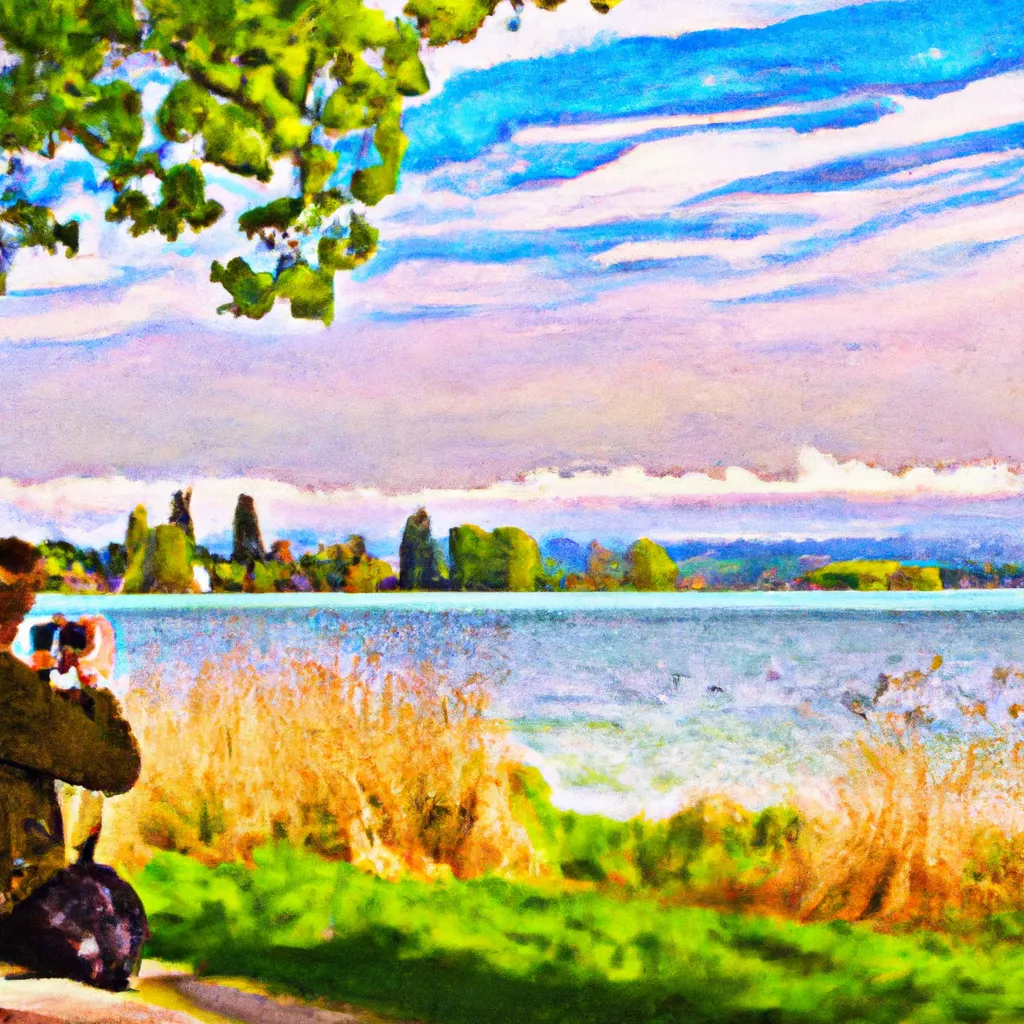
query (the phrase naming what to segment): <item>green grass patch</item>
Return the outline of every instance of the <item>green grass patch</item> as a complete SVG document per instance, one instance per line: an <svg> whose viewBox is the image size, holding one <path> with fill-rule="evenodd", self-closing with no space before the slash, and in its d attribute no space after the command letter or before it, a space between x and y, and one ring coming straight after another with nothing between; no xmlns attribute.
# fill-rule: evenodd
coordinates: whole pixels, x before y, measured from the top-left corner
<svg viewBox="0 0 1024 1024"><path fill-rule="evenodd" d="M445 1024L631 1024L671 1022L916 1022L1012 1020L1024 1016L1024 951L1019 943L1020 922L1006 919L998 936L978 944L933 934L881 935L864 926L800 924L665 904L654 898L557 883L534 885L491 878L462 882L389 882L281 845L258 850L253 871L232 863L209 869L180 854L159 854L135 880L152 918L149 955L190 963L213 975L250 977L280 991L353 1003L395 1016Z"/></svg>

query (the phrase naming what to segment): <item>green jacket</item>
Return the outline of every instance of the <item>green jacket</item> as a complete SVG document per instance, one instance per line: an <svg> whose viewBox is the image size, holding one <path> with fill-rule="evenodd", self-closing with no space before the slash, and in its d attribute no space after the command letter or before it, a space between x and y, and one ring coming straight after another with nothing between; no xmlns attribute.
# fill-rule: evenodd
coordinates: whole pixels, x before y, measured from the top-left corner
<svg viewBox="0 0 1024 1024"><path fill-rule="evenodd" d="M140 755L128 723L122 718L115 698L107 690L57 691L9 652L0 652L0 916L65 865L64 830L55 787L55 779L110 795L128 792L140 774Z"/></svg>

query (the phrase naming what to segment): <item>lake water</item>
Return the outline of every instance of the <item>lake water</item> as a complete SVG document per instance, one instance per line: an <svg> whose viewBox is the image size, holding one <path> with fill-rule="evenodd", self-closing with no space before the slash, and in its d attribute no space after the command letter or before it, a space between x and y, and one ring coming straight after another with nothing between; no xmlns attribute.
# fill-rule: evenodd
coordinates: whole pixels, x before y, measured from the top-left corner
<svg viewBox="0 0 1024 1024"><path fill-rule="evenodd" d="M754 805L785 796L791 786L811 787L836 774L840 744L864 724L843 706L850 693L872 694L878 676L926 668L937 653L945 660L933 683L937 704L986 689L995 667L1024 666L1024 590L913 593L557 594L545 595L321 595L74 598L54 595L41 596L32 615L98 613L108 616L118 633L118 686L128 686L133 672L152 658L190 670L243 644L267 656L286 648L310 654L378 650L387 665L428 658L454 675L479 670L496 680L493 712L511 724L515 739L552 782L561 805L619 815L669 813L701 792L728 792Z"/></svg>

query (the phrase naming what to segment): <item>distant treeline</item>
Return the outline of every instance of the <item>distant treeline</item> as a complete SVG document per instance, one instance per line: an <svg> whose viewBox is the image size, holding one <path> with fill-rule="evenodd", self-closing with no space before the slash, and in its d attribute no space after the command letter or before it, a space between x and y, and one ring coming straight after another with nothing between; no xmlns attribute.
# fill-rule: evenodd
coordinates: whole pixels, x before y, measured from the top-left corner
<svg viewBox="0 0 1024 1024"><path fill-rule="evenodd" d="M429 514L422 507L407 519L401 542L399 570L371 554L362 535L294 557L288 539L265 546L253 497L240 495L235 509L231 557L224 557L195 542L190 489L173 494L168 521L150 528L146 509L141 505L130 514L123 543L112 543L100 551L57 540L40 545L48 569L47 591L89 593L287 592L468 591L633 591L789 589L916 590L1024 585L1020 566L931 566L875 558L835 562L824 556L769 556L723 559L713 551L676 561L665 547L643 537L624 550L616 553L595 540L588 547L561 537L542 548L535 539L517 527L499 527L490 532L469 523L449 530L447 550L432 534Z"/></svg>

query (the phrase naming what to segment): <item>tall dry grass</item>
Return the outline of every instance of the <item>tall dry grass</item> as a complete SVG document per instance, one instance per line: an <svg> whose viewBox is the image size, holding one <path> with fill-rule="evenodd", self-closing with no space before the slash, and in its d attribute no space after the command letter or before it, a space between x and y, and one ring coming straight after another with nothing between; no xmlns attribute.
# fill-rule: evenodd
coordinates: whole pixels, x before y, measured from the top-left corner
<svg viewBox="0 0 1024 1024"><path fill-rule="evenodd" d="M509 813L509 752L502 726L485 716L489 690L478 675L455 683L424 665L398 673L381 671L378 655L325 665L294 655L259 666L242 650L220 661L206 663L192 681L154 667L138 678L124 705L140 744L144 765L141 780L129 794L108 803L100 855L129 869L141 866L156 850L178 850L208 862L249 858L253 849L275 836L332 858L343 858L388 877L409 871L427 876L450 870L458 877L490 871L527 873L533 856L526 832Z"/></svg>
<svg viewBox="0 0 1024 1024"><path fill-rule="evenodd" d="M938 657L928 671L881 678L875 700L857 709L866 725L845 753L845 773L835 781L836 810L815 821L806 892L799 904L803 919L836 919L943 924L955 916L973 917L999 911L1024 909L1024 744L1017 719L1024 707L1012 702L1010 686L1024 679L1022 674L998 669L986 695L954 694L951 719L960 727L936 732L928 703L936 698ZM886 708L894 697L897 709Z"/></svg>
<svg viewBox="0 0 1024 1024"><path fill-rule="evenodd" d="M517 816L516 760L501 724L486 716L489 688L479 673L457 682L426 665L386 673L378 655L323 664L293 653L262 662L238 649L188 679L156 667L141 675L124 703L143 751L143 777L131 793L108 802L99 856L132 870L158 850L177 850L207 862L243 859L268 839L281 838L327 857L344 859L387 877L448 873L464 878L492 871L521 876L538 874L542 860ZM652 870L678 878L675 862L682 853L700 867L686 883L681 898L711 906L734 907L808 920L836 919L943 925L954 915L974 917L1005 910L1024 910L1024 691L1015 703L1024 673L997 671L986 695L953 695L954 728L935 729L932 714L940 659L928 671L881 678L874 698L852 706L864 721L859 736L847 746L831 805L804 808L798 828L784 823L737 854L733 818L700 805L676 816L655 844L620 851L629 859L662 857Z"/></svg>

